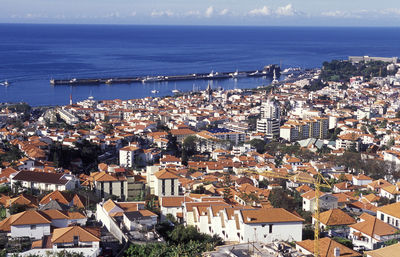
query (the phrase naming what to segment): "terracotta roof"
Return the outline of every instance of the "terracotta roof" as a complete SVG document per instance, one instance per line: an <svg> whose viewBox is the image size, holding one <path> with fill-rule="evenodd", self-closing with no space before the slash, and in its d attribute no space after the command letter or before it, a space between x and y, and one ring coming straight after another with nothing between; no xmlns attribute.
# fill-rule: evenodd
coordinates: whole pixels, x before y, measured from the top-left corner
<svg viewBox="0 0 400 257"><path fill-rule="evenodd" d="M381 236L390 235L397 233L397 229L369 214L363 213L363 214L360 218L364 219L364 221L348 226L362 233L371 237L375 238L375 235Z"/></svg>
<svg viewBox="0 0 400 257"><path fill-rule="evenodd" d="M346 213L339 209L332 209L334 210L330 210L320 213L320 222L325 225L330 226L347 225L356 223L356 220L350 216Z"/></svg>
<svg viewBox="0 0 400 257"><path fill-rule="evenodd" d="M192 198L184 196L172 196L170 197L161 197L160 202L161 202L161 206L166 207L181 207L185 201L186 202L192 201Z"/></svg>
<svg viewBox="0 0 400 257"><path fill-rule="evenodd" d="M65 184L69 181L65 179L62 179L62 176L66 174L62 173L51 173L43 172L27 171L23 170L18 173L18 174L14 176L13 180L26 181L43 183L52 184L61 184L61 185Z"/></svg>
<svg viewBox="0 0 400 257"><path fill-rule="evenodd" d="M294 222L303 222L304 220L282 208L270 208L268 209L259 209L245 210L241 210L241 213L243 218L243 222L246 223L271 223Z"/></svg>
<svg viewBox="0 0 400 257"><path fill-rule="evenodd" d="M99 242L100 238L97 237L88 231L81 227L77 226L74 226L70 227L54 229L51 241L53 242L51 243L71 243L74 241L74 237L78 235L80 243L81 242Z"/></svg>
<svg viewBox="0 0 400 257"><path fill-rule="evenodd" d="M175 173L174 171L173 173L171 169L164 169L154 174L158 179L177 179L179 178Z"/></svg>
<svg viewBox="0 0 400 257"><path fill-rule="evenodd" d="M44 196L39 203L42 204L46 204L52 200L55 200L62 204L69 205L73 198L73 196L71 193L63 192L56 190Z"/></svg>
<svg viewBox="0 0 400 257"><path fill-rule="evenodd" d="M400 218L400 202L396 202L398 203L389 204L378 208L377 210L392 216L398 218Z"/></svg>
<svg viewBox="0 0 400 257"><path fill-rule="evenodd" d="M363 255L359 253L333 240L329 238L326 237L319 239L319 241L320 257L334 257L334 249L339 247L340 251L340 256L353 257L360 257ZM314 252L314 240L313 240L307 239L309 240L299 241L301 242L296 242L296 244L303 248L312 253Z"/></svg>
<svg viewBox="0 0 400 257"><path fill-rule="evenodd" d="M11 226L22 225L41 224L49 224L52 222L51 221L37 211L29 210L31 211L26 211L10 216L11 220L10 224Z"/></svg>
<svg viewBox="0 0 400 257"><path fill-rule="evenodd" d="M366 251L365 254L370 257L390 257L397 256L400 252L400 243L399 243L384 247L383 248L371 251Z"/></svg>

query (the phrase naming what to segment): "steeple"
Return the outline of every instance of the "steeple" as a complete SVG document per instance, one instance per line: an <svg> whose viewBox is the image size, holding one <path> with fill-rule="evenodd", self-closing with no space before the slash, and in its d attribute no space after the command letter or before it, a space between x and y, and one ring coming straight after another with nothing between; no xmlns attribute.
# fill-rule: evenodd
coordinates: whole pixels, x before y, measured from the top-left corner
<svg viewBox="0 0 400 257"><path fill-rule="evenodd" d="M213 101L212 100L212 93L213 91L210 84L209 83L206 89L207 97L209 102Z"/></svg>

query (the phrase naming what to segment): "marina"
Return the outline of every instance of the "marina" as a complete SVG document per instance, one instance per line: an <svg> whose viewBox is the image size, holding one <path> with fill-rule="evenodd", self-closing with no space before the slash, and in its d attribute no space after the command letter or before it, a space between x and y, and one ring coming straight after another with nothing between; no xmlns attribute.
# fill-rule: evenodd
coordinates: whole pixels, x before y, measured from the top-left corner
<svg viewBox="0 0 400 257"><path fill-rule="evenodd" d="M264 67L261 71L257 70L253 71L239 71L237 70L233 72L216 72L212 71L209 73L196 73L184 75L159 76L143 76L129 77L97 78L83 78L61 79L51 79L50 82L51 85L74 85L97 84L110 84L151 83L156 82L192 80L213 80L234 78L249 77L254 77L271 76L274 74L280 74L280 66L275 64L271 64Z"/></svg>

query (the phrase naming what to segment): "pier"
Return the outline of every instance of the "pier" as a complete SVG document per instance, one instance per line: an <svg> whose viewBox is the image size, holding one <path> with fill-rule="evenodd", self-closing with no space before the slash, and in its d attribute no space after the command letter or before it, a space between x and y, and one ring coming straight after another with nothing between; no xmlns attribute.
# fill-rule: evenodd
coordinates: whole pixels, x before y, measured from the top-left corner
<svg viewBox="0 0 400 257"><path fill-rule="evenodd" d="M103 84L116 84L145 83L158 82L192 80L213 80L234 78L247 77L253 77L272 76L276 71L276 74L280 74L280 66L273 64L265 66L262 70L246 71L222 72L200 73L196 73L183 75L153 76L120 77L96 78L83 78L61 79L51 79L49 84L56 85L85 85L92 84L90 85Z"/></svg>

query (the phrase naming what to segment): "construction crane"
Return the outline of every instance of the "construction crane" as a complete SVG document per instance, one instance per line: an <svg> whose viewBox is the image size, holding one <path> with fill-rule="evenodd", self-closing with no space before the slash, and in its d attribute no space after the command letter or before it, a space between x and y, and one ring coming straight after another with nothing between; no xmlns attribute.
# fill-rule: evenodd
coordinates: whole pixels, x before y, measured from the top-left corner
<svg viewBox="0 0 400 257"><path fill-rule="evenodd" d="M291 175L286 175L280 174L276 172L270 171L264 171L263 174L268 174L269 177L274 178L289 180L293 180L295 182L300 182L310 184L314 184L315 190L315 198L314 215L315 219L314 228L314 257L320 257L319 244L320 222L320 217L319 198L321 194L320 188L322 187L331 189L332 187L328 181L317 171L316 177L307 178L295 176L299 174ZM247 169L246 171L252 173L257 173L259 172L252 171ZM321 181L324 182L325 183L321 183Z"/></svg>

